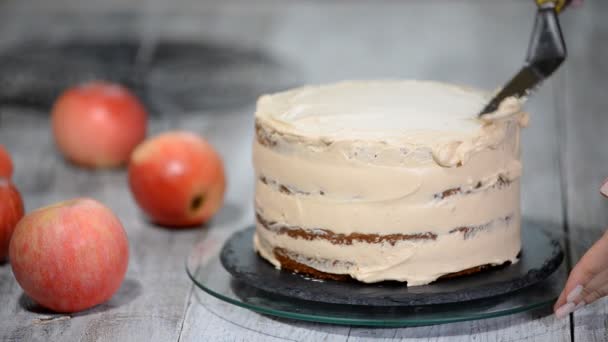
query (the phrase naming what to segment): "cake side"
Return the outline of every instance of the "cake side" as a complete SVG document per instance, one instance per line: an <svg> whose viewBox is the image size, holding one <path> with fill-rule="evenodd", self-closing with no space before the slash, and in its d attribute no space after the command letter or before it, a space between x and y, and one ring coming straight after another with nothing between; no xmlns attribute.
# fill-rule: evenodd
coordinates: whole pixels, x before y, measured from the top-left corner
<svg viewBox="0 0 608 342"><path fill-rule="evenodd" d="M256 208L267 220L282 221L301 227L318 228L328 227L333 231L341 233L381 231L385 233L416 232L432 229L442 232L457 226L469 226L487 222L496 217L508 217L519 204L519 178L521 174L521 164L519 160L519 125L514 122L504 122L506 132L502 141L490 148L473 154L466 163L458 167L444 167L435 163L430 155L406 156L411 162L395 165L363 160L353 157L337 146L331 146L311 152L306 145L296 142L289 144L289 148L264 145L259 140L254 142L253 157L256 173Z"/></svg>
<svg viewBox="0 0 608 342"><path fill-rule="evenodd" d="M394 242L382 241L376 235L367 240L364 236L350 243L335 243L331 240L322 237L294 238L289 235L270 230L258 221L254 243L255 249L265 258L277 267L295 271L302 271L292 265L283 263L288 259L300 265L304 265L325 274L342 275L368 283L390 280L407 282L408 286L426 285L444 276L488 266L498 266L507 262L516 264L521 247L519 224L519 213L515 216L496 220L483 226L454 228L451 233L429 238L423 237L408 237ZM344 276L333 278L343 280Z"/></svg>
<svg viewBox="0 0 608 342"><path fill-rule="evenodd" d="M422 285L446 275L487 265L500 265L506 262L516 262L520 247L519 180L521 169L519 158L519 131L527 116L511 107L512 115L501 116L499 120L480 121L470 114L451 115L448 109L445 115L435 111L429 115L435 119L413 125L399 120L389 129L382 125L361 126L361 118L373 121L382 113L383 118L416 115L402 100L391 100L391 96L400 96L399 91L416 88L416 81L403 81L408 85L393 82L372 82L372 99L365 99L366 82L357 83L355 87L360 94L354 104L340 105L349 98L347 82L335 85L346 97L334 107L310 99L327 98L327 94L315 95L315 88L306 88L260 99L256 116L256 137L253 150L256 175L255 205L257 216L255 249L277 267L308 267L324 274L345 275L366 282L389 280L407 281L409 285ZM431 92L437 96L447 89L450 99L454 94L466 98L455 101L470 107L483 103L484 96L474 92L430 82ZM424 106L417 102L414 110L424 116ZM389 89L388 97L377 95L383 88ZM335 123L344 122L342 131ZM367 117L367 110L376 114ZM356 115L347 115L356 110Z"/></svg>

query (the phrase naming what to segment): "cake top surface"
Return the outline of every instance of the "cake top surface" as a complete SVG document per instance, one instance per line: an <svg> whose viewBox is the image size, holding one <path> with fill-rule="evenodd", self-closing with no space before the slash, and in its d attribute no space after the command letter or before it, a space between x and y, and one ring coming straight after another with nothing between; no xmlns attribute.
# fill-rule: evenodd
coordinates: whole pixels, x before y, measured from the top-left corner
<svg viewBox="0 0 608 342"><path fill-rule="evenodd" d="M394 138L414 137L422 134L426 135L435 133L444 137L449 136L454 138L469 136L478 132L483 122L477 119L477 115L490 98L486 93L463 87L431 81L397 80L385 81L350 81L318 86L307 86L261 97L258 102L256 116L271 122L274 126L284 132L307 137L320 137L339 140L343 139L384 140Z"/></svg>

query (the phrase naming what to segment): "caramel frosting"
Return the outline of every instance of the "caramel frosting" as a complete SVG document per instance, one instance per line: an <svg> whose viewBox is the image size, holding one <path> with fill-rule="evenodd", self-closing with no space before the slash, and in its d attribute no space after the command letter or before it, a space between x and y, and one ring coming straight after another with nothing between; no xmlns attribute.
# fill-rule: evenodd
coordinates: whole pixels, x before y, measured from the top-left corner
<svg viewBox="0 0 608 342"><path fill-rule="evenodd" d="M415 156L430 155L441 166L455 166L466 162L471 154L487 148L493 148L502 141L511 122L523 125L527 122L527 114L522 112L519 101L509 98L502 102L498 110L479 119L477 115L489 99L488 94L468 88L428 81L352 81L322 86L307 86L284 92L260 97L257 104L256 119L259 129L268 128L268 133L285 142L299 141L308 145L312 149L319 144L358 145L362 143L373 144L376 148L388 153L397 151Z"/></svg>
<svg viewBox="0 0 608 342"><path fill-rule="evenodd" d="M305 257L296 261L326 273L346 274L365 282L388 280L408 281L408 285L422 285L447 274L482 265L515 262L520 247L519 232L519 180L522 168L519 156L520 130L528 121L517 101L505 101L496 112L478 119L477 115L489 99L489 94L472 89L428 81L352 81L322 86L310 86L260 97L256 113L256 138L253 149L256 184L255 206L260 218L284 228L280 230L264 229L259 221L254 245L260 254L280 268L272 250L279 248ZM348 244L333 244L325 240L306 239L294 232L288 235L289 226L306 231L324 231L341 236L379 236L375 244L355 239ZM461 227L494 227L466 239L463 234L452 234ZM421 236L425 234L436 237L432 240L410 239L389 243L381 236ZM466 250L471 255L459 255Z"/></svg>
<svg viewBox="0 0 608 342"><path fill-rule="evenodd" d="M306 265L325 273L338 274L346 274L362 282L371 283L385 280L406 281L408 286L425 285L445 275L487 264L500 265L507 261L515 263L521 246L518 216L511 220L497 219L469 238L465 238L463 234L446 234L439 236L434 240L404 240L393 245L386 243L376 244L358 241L348 245L337 245L325 239L304 240L292 238L284 234L278 234L263 228L259 224L254 239L254 246L262 256L278 268L282 265L276 258L273 251L276 247L289 251L298 256L310 256L305 259L298 257L295 261Z"/></svg>

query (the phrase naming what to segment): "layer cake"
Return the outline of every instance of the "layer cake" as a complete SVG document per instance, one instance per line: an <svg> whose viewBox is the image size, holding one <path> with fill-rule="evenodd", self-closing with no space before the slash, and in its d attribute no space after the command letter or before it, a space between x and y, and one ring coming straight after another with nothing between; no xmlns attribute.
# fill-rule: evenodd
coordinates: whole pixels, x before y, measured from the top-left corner
<svg viewBox="0 0 608 342"><path fill-rule="evenodd" d="M319 86L308 86L261 97L257 104L253 153L256 182L255 203L257 226L253 244L257 252L276 267L324 278L341 279L351 278L368 283L390 280L406 282L408 286L424 285L443 277L468 273L490 266L516 262L521 247L520 232L520 130L528 119L516 101L505 101L498 111L482 121L475 116L487 102L489 94L472 89L430 81L351 81Z"/></svg>

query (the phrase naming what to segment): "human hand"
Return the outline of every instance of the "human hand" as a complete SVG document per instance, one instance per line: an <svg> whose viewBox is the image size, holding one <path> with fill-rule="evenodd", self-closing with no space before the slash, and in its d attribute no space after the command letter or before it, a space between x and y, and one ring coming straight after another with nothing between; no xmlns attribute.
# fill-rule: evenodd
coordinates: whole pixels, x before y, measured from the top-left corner
<svg viewBox="0 0 608 342"><path fill-rule="evenodd" d="M604 296L608 295L608 230L583 256L570 273L565 287L554 306L555 313L558 318L562 318L586 305L591 303ZM608 197L608 178L602 186L600 191L604 196Z"/></svg>

